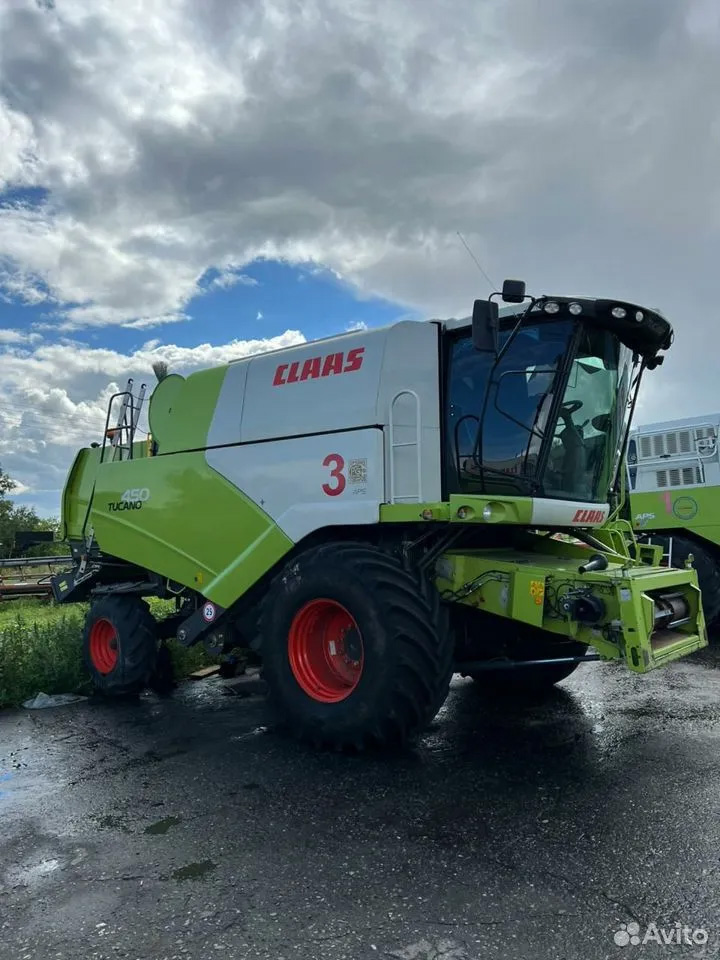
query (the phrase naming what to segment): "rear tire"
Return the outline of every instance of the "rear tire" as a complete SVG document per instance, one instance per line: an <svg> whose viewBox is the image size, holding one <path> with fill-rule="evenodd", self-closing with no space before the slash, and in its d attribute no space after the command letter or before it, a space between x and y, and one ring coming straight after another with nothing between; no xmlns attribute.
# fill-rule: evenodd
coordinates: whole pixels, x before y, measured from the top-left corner
<svg viewBox="0 0 720 960"><path fill-rule="evenodd" d="M84 662L96 691L107 696L120 696L138 693L150 684L156 669L158 644L155 620L150 613L147 604L136 596L106 596L94 602L86 617L83 641Z"/></svg>
<svg viewBox="0 0 720 960"><path fill-rule="evenodd" d="M453 665L453 641L435 588L406 567L398 559L371 546L348 543L321 545L291 561L273 582L262 603L259 629L263 670L270 702L282 726L299 739L318 745L361 750L370 746L398 746L416 737L428 726L447 696Z"/></svg>

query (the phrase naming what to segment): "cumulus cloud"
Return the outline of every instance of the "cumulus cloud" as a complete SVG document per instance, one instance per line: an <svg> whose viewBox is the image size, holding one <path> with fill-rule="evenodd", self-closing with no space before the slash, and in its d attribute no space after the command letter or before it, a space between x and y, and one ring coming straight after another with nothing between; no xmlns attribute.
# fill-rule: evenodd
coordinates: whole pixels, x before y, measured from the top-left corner
<svg viewBox="0 0 720 960"><path fill-rule="evenodd" d="M210 289L228 289L237 285L252 286L257 286L259 282L249 275L238 272L237 267L224 268L211 282Z"/></svg>
<svg viewBox="0 0 720 960"><path fill-rule="evenodd" d="M39 333L29 333L15 329L9 328L0 328L0 345L5 344L10 344L33 343L43 339Z"/></svg>
<svg viewBox="0 0 720 960"><path fill-rule="evenodd" d="M129 356L110 349L92 348L80 342L43 343L33 347L17 346L11 341L0 349L0 368L2 372L3 402L0 406L0 463L5 471L22 484L22 492L53 491L56 500L77 449L101 438L109 399L133 377L137 386L144 381L150 390L154 384L152 365L157 360L165 361L172 372L187 374L196 369L303 342L306 338L298 331L289 330L278 336L266 339L236 340L222 345L200 344L187 348L150 339ZM144 418L139 427L145 428Z"/></svg>
<svg viewBox="0 0 720 960"><path fill-rule="evenodd" d="M0 223L0 250L26 272L43 278L60 301L87 304L81 321L107 323L180 313L208 268L228 261L240 265L261 254L321 262L370 290L434 312L459 312L480 281L457 241L457 228L470 239L490 274L522 271L535 283L601 287L613 284L666 299L674 287L657 268L658 259L679 258L694 273L685 243L692 233L697 250L718 227L720 188L714 173L720 136L712 94L720 77L717 17L712 3L645 0L588 5L566 0L445 1L442 5L367 0L309 0L300 8L291 0L126 3L65 1L49 9L28 0L9 0L1 16L3 120L10 147L4 157L5 179L48 187L50 199L37 210L4 210Z"/></svg>
<svg viewBox="0 0 720 960"><path fill-rule="evenodd" d="M720 88L720 18L713 0L611 0L596 4L564 0L445 0L435 4L404 0L243 0L143 0L46 3L6 0L0 12L0 186L37 189L33 202L0 205L0 284L12 298L45 303L65 330L124 324L143 329L183 321L192 298L206 291L244 282L243 266L261 257L323 265L363 294L379 295L430 316L464 315L486 284L457 237L459 230L496 284L506 275L524 277L534 292L614 295L661 307L676 322L677 341L664 368L649 379L640 410L642 416L690 413L715 403L715 370L707 345L715 330L715 251L720 248L720 119L715 91Z"/></svg>

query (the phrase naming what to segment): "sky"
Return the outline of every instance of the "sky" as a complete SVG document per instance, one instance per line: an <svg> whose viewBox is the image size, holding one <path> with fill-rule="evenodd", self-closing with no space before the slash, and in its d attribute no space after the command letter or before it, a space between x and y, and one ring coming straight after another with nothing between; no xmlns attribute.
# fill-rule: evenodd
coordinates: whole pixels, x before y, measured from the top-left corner
<svg viewBox="0 0 720 960"><path fill-rule="evenodd" d="M593 3L574 0L392 0L122 0L1 0L0 5L0 465L18 481L17 500L57 516L60 491L75 451L101 436L107 398L131 376L152 383L151 362L164 358L177 373L364 325L469 315L473 299L490 291L458 238L461 233L496 286L507 276L524 278L531 292L623 298L661 309L674 325L677 337L663 367L646 378L636 418L641 422L720 410L716 387L716 263L720 251L720 5L714 0L609 0Z"/></svg>

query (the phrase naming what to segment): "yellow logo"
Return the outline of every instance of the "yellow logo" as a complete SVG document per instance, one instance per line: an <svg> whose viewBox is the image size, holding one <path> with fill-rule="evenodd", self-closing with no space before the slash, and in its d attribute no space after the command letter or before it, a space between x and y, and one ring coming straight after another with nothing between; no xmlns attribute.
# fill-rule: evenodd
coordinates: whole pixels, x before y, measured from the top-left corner
<svg viewBox="0 0 720 960"><path fill-rule="evenodd" d="M542 605L544 600L545 586L544 581L540 580L533 580L530 584L530 592L536 605Z"/></svg>

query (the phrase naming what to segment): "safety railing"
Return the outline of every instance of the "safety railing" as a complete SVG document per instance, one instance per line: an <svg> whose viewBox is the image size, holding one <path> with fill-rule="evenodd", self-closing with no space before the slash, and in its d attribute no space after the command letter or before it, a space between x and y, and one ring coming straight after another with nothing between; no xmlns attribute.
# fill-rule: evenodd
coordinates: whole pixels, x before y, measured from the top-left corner
<svg viewBox="0 0 720 960"><path fill-rule="evenodd" d="M408 501L422 502L422 432L421 403L418 394L414 391L407 388L396 393L390 402L389 415L389 451L390 455L389 476L389 502ZM397 493L397 465L396 452L402 448L409 449L415 447L416 453L417 493ZM395 421L396 413L396 405L401 398L408 396L414 399L415 414L415 439L397 441L396 436L397 425Z"/></svg>

